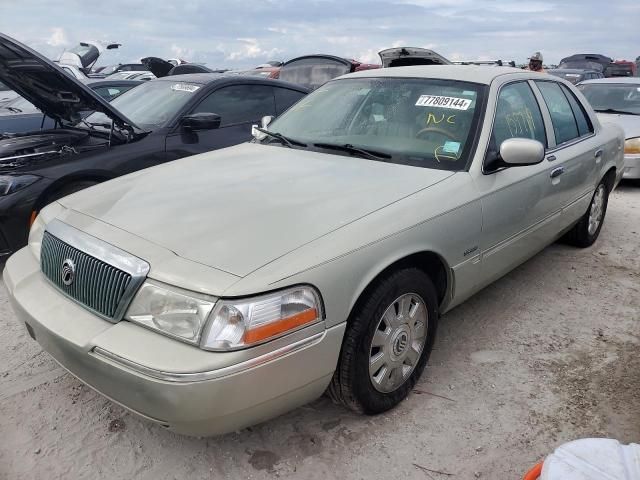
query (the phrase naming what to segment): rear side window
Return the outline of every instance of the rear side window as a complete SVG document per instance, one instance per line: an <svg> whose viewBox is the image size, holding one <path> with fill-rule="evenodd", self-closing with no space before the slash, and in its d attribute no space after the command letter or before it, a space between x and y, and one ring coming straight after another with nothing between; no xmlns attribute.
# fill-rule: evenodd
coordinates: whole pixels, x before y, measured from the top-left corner
<svg viewBox="0 0 640 480"><path fill-rule="evenodd" d="M221 127L242 123L257 122L264 116L276 116L273 87L265 85L233 85L231 86L223 87L213 92L194 109L193 113L206 112L221 115Z"/></svg>
<svg viewBox="0 0 640 480"><path fill-rule="evenodd" d="M537 140L547 146L544 124L540 109L535 97L527 82L517 82L506 86L501 89L498 98L492 139L494 147L498 152L503 141L512 138L525 138Z"/></svg>
<svg viewBox="0 0 640 480"><path fill-rule="evenodd" d="M557 145L567 142L580 136L575 118L570 104L558 83L549 81L536 81L536 84L540 90L550 113L556 139Z"/></svg>
<svg viewBox="0 0 640 480"><path fill-rule="evenodd" d="M305 94L295 90L284 88L275 87L274 89L276 106L276 111L277 115L281 114L300 99L305 96Z"/></svg>
<svg viewBox="0 0 640 480"><path fill-rule="evenodd" d="M579 134L580 136L587 135L593 132L593 127L583 107L571 91L563 85L561 87L565 95L568 100L574 115L578 128Z"/></svg>

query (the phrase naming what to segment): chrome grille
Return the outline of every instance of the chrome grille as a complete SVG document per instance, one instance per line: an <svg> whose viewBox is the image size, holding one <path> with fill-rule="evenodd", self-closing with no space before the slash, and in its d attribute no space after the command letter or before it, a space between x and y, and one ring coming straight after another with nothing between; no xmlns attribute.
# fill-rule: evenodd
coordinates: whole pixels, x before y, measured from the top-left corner
<svg viewBox="0 0 640 480"><path fill-rule="evenodd" d="M118 315L124 308L119 308L132 281L132 275L86 253L62 241L45 230L41 246L41 268L44 275L59 289L73 299L99 314L113 320L119 320ZM75 279L67 286L63 280L63 263L71 260L75 270Z"/></svg>

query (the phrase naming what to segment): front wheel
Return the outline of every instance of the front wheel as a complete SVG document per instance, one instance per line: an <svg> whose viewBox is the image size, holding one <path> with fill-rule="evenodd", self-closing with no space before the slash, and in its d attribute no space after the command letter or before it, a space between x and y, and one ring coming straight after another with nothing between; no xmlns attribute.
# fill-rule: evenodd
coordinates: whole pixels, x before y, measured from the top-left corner
<svg viewBox="0 0 640 480"><path fill-rule="evenodd" d="M402 401L412 389L424 369L434 342L438 319L438 307L436 291L430 278L423 271L413 268L409 268L394 272L381 280L368 292L353 312L346 330L339 362L328 390L329 395L335 402L340 403L355 411L368 414L377 414L392 408Z"/></svg>
<svg viewBox="0 0 640 480"><path fill-rule="evenodd" d="M597 239L603 225L607 209L609 192L604 178L598 185L593 196L588 210L568 234L567 239L570 244L582 248L590 247Z"/></svg>

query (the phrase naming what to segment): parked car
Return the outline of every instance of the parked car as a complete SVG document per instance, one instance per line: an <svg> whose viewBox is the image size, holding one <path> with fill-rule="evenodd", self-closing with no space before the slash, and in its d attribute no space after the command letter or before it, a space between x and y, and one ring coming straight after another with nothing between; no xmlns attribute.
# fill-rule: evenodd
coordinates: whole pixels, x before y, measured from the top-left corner
<svg viewBox="0 0 640 480"><path fill-rule="evenodd" d="M383 68L402 66L419 65L451 65L451 62L439 54L430 49L411 47L395 47L380 51L379 55L381 59Z"/></svg>
<svg viewBox="0 0 640 480"><path fill-rule="evenodd" d="M118 64L106 66L99 69L94 69L93 74L98 75L104 77L117 73L122 72L146 72L147 68L141 63L130 63L128 64Z"/></svg>
<svg viewBox="0 0 640 480"><path fill-rule="evenodd" d="M594 109L602 122L610 122L618 124L625 131L624 155L625 165L623 178L634 179L640 179L640 78L634 77L632 78L609 78L582 82L578 87Z"/></svg>
<svg viewBox="0 0 640 480"><path fill-rule="evenodd" d="M157 78L152 72L148 71L129 71L127 72L118 72L113 74L106 77L105 78L109 80L127 80L148 81Z"/></svg>
<svg viewBox="0 0 640 480"><path fill-rule="evenodd" d="M172 62L156 57L146 57L141 60L145 67L158 78L169 76L178 75L198 73L221 73L218 71L214 71L203 65L190 63L181 63L175 66Z"/></svg>
<svg viewBox="0 0 640 480"><path fill-rule="evenodd" d="M226 77L214 74L183 75L145 82L109 103L85 85L67 75L57 66L34 51L4 35L0 35L0 81L11 87L46 115L58 122L60 128L15 134L0 134L0 254L8 254L26 243L29 223L44 205L64 195L111 178L182 157L244 142L251 138L251 125L266 115L277 115L307 93L306 89L278 81L256 77ZM90 116L81 118L85 111L95 111Z"/></svg>
<svg viewBox="0 0 640 480"><path fill-rule="evenodd" d="M58 59L58 63L62 65L68 65L80 70L84 75L89 74L102 53L106 50L111 50L119 48L121 44L112 42L110 43L93 41L89 42L81 42L76 46L63 52Z"/></svg>
<svg viewBox="0 0 640 480"><path fill-rule="evenodd" d="M613 60L612 58L598 54L575 54L561 59L558 69L565 69L593 70L604 73L607 67L612 64Z"/></svg>
<svg viewBox="0 0 640 480"><path fill-rule="evenodd" d="M357 72L326 83L270 124L266 118L256 130L256 142L191 157L130 175L61 199L42 210L31 231L29 246L9 258L3 278L16 312L32 337L64 367L98 391L146 419L178 432L200 436L231 431L274 417L327 393L336 401L362 414L374 414L393 408L409 394L422 373L434 343L439 316L567 233L575 246L588 247L597 239L604 220L608 195L620 179L623 165L620 127L600 123L582 95L572 85L555 77L503 67L417 66Z"/></svg>
<svg viewBox="0 0 640 480"><path fill-rule="evenodd" d="M280 68L279 75L279 79L303 86L312 90L317 88L333 78L352 72L371 69L380 68L380 65L370 64L364 64L356 60L352 60L330 55L318 54L314 55L308 55L292 59L284 63Z"/></svg>
<svg viewBox="0 0 640 480"><path fill-rule="evenodd" d="M606 68L605 73L605 77L632 77L637 76L637 68L635 63L630 61L622 60L617 60Z"/></svg>
<svg viewBox="0 0 640 480"><path fill-rule="evenodd" d="M26 132L52 129L56 127L56 121L52 118L44 114L36 107L27 100L21 97L19 97L0 107L0 134ZM85 83L101 97L109 102L121 94L142 83L141 81L125 80L110 80L88 79ZM80 114L84 117L93 112L87 111Z"/></svg>
<svg viewBox="0 0 640 480"><path fill-rule="evenodd" d="M569 69L549 69L545 71L549 74L562 78L567 81L573 84L579 83L585 80L589 80L593 79L604 78L604 74L602 72L593 70Z"/></svg>
<svg viewBox="0 0 640 480"><path fill-rule="evenodd" d="M73 65L59 64L60 68L65 72L74 78L83 82L88 81L89 77L79 68Z"/></svg>

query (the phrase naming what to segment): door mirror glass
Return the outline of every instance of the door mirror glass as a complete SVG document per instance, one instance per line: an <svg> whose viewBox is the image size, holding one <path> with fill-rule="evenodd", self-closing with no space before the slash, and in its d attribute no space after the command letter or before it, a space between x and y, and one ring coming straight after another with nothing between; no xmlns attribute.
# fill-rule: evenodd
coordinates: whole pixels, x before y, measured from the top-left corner
<svg viewBox="0 0 640 480"><path fill-rule="evenodd" d="M221 124L221 116L215 113L200 112L184 116L182 119L182 126L188 130L207 130L218 129Z"/></svg>
<svg viewBox="0 0 640 480"><path fill-rule="evenodd" d="M271 122L273 121L274 117L272 116L263 116L261 119L260 124L261 128L266 129Z"/></svg>
<svg viewBox="0 0 640 480"><path fill-rule="evenodd" d="M545 149L542 143L536 140L521 138L513 138L503 141L500 147L500 157L505 164L509 166L521 166L537 164L541 162L544 158L545 153Z"/></svg>

